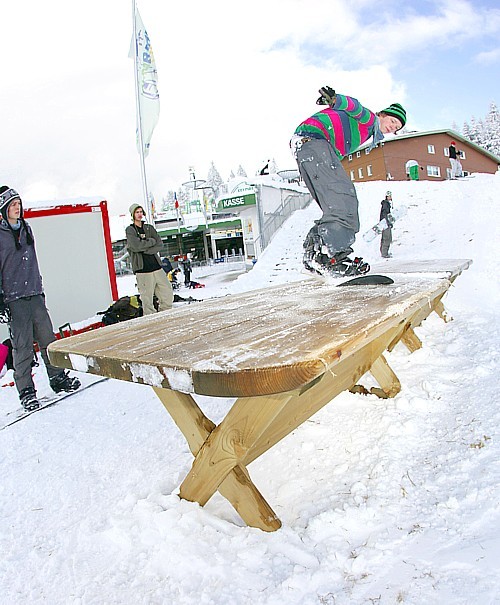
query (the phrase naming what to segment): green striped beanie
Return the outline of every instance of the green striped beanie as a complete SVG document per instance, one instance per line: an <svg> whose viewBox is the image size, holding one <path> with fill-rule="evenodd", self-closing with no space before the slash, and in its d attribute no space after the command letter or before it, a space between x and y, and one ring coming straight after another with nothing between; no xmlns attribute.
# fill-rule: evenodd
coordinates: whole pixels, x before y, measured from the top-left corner
<svg viewBox="0 0 500 605"><path fill-rule="evenodd" d="M402 105L398 103L393 103L388 107L381 112L394 117L400 120L402 127L406 124L406 112Z"/></svg>

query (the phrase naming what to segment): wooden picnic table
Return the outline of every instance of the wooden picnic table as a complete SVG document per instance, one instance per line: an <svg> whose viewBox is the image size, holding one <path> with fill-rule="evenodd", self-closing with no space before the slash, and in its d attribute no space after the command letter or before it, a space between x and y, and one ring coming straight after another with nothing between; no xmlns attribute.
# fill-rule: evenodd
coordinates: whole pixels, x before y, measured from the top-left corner
<svg viewBox="0 0 500 605"><path fill-rule="evenodd" d="M401 388L399 380L382 354L401 341L412 351L422 345L412 330L434 310L444 317L442 298L452 282L472 261L450 261L435 262L436 272L427 266L410 274L385 267L395 281L393 285L341 287L314 278L235 295L212 299L107 327L54 342L49 347L50 361L57 366L151 386L184 435L195 458L192 466L180 487L180 497L204 505L217 490L229 500L247 524L268 531L276 530L282 524L250 478L247 466L345 390L353 389L363 375L369 372L380 386L371 392L393 398ZM218 426L207 418L194 398L195 394L236 399Z"/></svg>

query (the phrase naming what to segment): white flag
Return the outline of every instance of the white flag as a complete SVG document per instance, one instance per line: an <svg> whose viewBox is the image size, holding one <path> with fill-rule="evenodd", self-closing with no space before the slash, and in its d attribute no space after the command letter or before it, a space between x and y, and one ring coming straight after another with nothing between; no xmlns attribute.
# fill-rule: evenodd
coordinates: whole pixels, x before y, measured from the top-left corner
<svg viewBox="0 0 500 605"><path fill-rule="evenodd" d="M135 14L135 23L136 39L132 38L130 53L131 58L136 57L138 95L137 136L137 146L140 153L140 147L139 128L142 132L143 149L144 157L147 157L153 132L159 118L160 105L157 81L157 72L151 43L139 13L136 7Z"/></svg>

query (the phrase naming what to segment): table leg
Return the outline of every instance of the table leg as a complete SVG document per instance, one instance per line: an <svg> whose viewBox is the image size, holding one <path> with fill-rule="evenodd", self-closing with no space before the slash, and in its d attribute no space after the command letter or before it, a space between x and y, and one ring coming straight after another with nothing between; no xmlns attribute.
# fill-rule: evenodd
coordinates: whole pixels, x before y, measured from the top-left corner
<svg viewBox="0 0 500 605"><path fill-rule="evenodd" d="M384 355L380 355L373 363L370 369L370 372L375 379L380 384L380 389L372 389L371 392L380 396L390 398L394 397L401 389L401 385L399 380L396 375L390 367L385 358Z"/></svg>
<svg viewBox="0 0 500 605"><path fill-rule="evenodd" d="M274 531L281 527L281 523L270 506L254 485L245 466L237 464L227 475L218 487L218 491L229 501L247 525L267 531ZM217 426L205 416L191 395L161 388L153 387L155 392L185 437L192 453L196 457L208 437ZM186 497L182 492L180 497Z"/></svg>
<svg viewBox="0 0 500 605"><path fill-rule="evenodd" d="M286 405L292 396L289 392L281 394L237 399L223 421L211 432L196 457L191 470L181 485L180 492L181 497L194 501L204 505L235 466L241 465L247 453L258 439L265 435L266 430L276 416Z"/></svg>

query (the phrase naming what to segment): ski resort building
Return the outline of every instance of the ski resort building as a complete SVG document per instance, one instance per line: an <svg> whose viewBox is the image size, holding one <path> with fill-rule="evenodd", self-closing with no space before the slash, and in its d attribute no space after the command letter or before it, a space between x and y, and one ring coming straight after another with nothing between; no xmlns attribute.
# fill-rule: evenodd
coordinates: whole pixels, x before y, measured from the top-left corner
<svg viewBox="0 0 500 605"><path fill-rule="evenodd" d="M450 165L448 151L451 140L455 141L460 155L464 176L477 172L482 173L495 173L498 169L500 162L499 157L472 143L458 133L452 130L434 130L436 131L418 132L398 135L386 140L376 148L370 151L369 144L364 145L356 152L345 157L342 161L343 166L353 182L362 182L380 180L407 180L405 165L410 160L415 160L420 167L419 174L419 180L434 180L441 181L450 178Z"/></svg>
<svg viewBox="0 0 500 605"><path fill-rule="evenodd" d="M293 212L308 205L312 199L306 188L297 184L298 171L287 171L289 178L283 178L275 174L260 177L237 179L227 186L227 191L216 200L215 208L210 210L193 200L189 205L189 213L184 210L159 213L155 218L155 226L164 243L161 255L167 255L172 258L188 254L195 263L220 262L238 259L250 266L262 253L280 227ZM115 258L120 258L121 253L126 261L125 227L130 223L130 217L123 215L120 223L112 222L112 233Z"/></svg>

